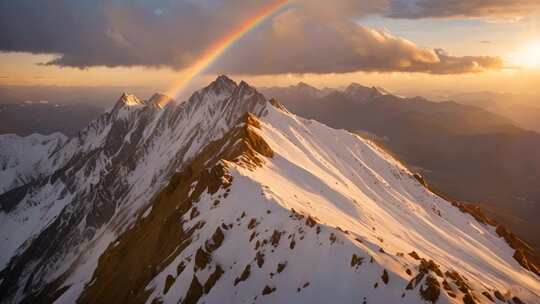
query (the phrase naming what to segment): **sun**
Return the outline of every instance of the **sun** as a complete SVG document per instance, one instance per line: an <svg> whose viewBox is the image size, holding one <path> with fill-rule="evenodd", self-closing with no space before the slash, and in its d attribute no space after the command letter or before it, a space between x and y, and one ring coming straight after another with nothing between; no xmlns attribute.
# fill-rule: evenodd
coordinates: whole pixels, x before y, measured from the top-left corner
<svg viewBox="0 0 540 304"><path fill-rule="evenodd" d="M540 40L536 40L527 44L516 52L510 55L510 59L512 63L520 67L529 68L540 68Z"/></svg>

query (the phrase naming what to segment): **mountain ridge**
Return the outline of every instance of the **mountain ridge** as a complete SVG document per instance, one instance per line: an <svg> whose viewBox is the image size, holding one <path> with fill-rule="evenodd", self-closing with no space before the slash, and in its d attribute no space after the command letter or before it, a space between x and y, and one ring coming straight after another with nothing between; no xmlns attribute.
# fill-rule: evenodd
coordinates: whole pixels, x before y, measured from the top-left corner
<svg viewBox="0 0 540 304"><path fill-rule="evenodd" d="M453 302L469 299L482 304L499 297L515 302L539 299L538 277L521 267L513 257L513 251L491 226L480 223L431 192L405 167L380 148L354 134L293 115L276 101L269 101L245 82L233 85L222 77L218 82L198 91L186 102L176 105L170 103L162 109L138 107L112 111L99 118L50 158L60 169L42 181L34 191L52 196L63 193L67 198L63 211L44 223L37 237L29 234L30 244L20 248L0 275L0 300L8 302L37 301L66 303L106 301L140 303L150 301L194 303L201 301L209 303L248 301L276 303L296 299L300 302L382 302L419 303L425 301ZM15 205L21 214L30 209L26 196ZM81 181L93 181L85 190ZM76 201L84 201L86 208L79 208ZM51 239L58 248L50 247Z"/></svg>
<svg viewBox="0 0 540 304"><path fill-rule="evenodd" d="M416 171L421 173L429 180L431 185L457 200L469 202L483 206L490 216L495 218L522 236L538 250L540 249L540 236L536 231L540 229L533 215L540 211L540 193L535 185L540 177L540 163L537 156L540 151L540 134L516 127L512 120L476 107L464 105L454 102L432 102L422 97L404 98L390 94L366 99L351 99L340 91L336 91L322 98L314 99L304 95L291 95L286 87L282 93L275 87L272 92L293 113L320 121L334 128L342 128L362 135L375 141Z"/></svg>

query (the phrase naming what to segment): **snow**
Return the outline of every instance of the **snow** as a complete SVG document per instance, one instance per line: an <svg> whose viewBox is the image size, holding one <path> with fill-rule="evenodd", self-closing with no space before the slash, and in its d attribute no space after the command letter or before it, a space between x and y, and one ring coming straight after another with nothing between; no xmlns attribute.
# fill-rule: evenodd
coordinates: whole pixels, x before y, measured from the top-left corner
<svg viewBox="0 0 540 304"><path fill-rule="evenodd" d="M220 265L226 271L212 290L199 301L206 303L238 303L245 302L268 303L360 303L367 297L369 303L423 303L416 290L406 291L405 287L411 278L405 273L404 268L415 269L416 262L406 254L414 251L427 260L433 259L443 270L456 271L466 278L475 292L477 303L492 303L480 293L484 290L499 290L517 295L527 303L539 302L540 286L538 277L522 268L512 257L513 251L495 232L493 227L480 224L422 186L403 165L372 143L342 130L334 130L314 121L307 120L271 108L262 119L262 130L258 131L276 154L261 167L253 171L230 163L234 177L230 195L224 200L221 193L205 195L197 206L201 214L195 219L210 223L196 237L194 242L147 286L147 290L153 290L147 304L158 298L165 303L177 303L184 295L194 274L203 285L214 266L195 273L189 264L166 294L162 294L167 275L176 276L176 266L195 252L221 223L233 223L235 227L225 232L225 242L213 255L213 265ZM254 239L269 239L274 229L282 232L281 242L276 248L266 249L264 265L260 269L254 261L256 251L249 239L252 232L246 226L250 218L256 218L259 223L255 230L261 235ZM291 209L299 213L316 218L322 228L319 235L301 222L290 220ZM236 287L231 286L247 264L251 266L251 276ZM449 298L443 289L438 303L461 303L461 296L455 299ZM364 258L363 264L355 269L350 267L351 253ZM277 288L275 292L262 297L261 292L266 285ZM286 262L287 266L282 274L275 273L277 264ZM390 281L386 285L380 278L384 270L388 271ZM288 236L296 240L296 248L290 249ZM217 208L211 206L216 198L223 200ZM328 241L333 233L337 237L335 242ZM242 220L238 220L243 212L247 215ZM310 286L302 288L308 281Z"/></svg>
<svg viewBox="0 0 540 304"><path fill-rule="evenodd" d="M278 202L288 209L293 208L316 216L325 224L340 227L362 236L375 243L378 237L384 239L385 251L410 253L413 249L422 256L432 258L448 269L454 269L470 277L478 279L477 285L490 284L495 287L509 286L513 289L527 288L538 295L540 291L538 278L522 269L512 257L513 251L495 232L493 227L480 224L467 214L463 214L449 203L430 192L413 178L408 170L386 153L372 144L346 131L334 130L316 122L305 124L305 120L273 110L264 120L262 136L277 154L270 164L252 174L253 178L265 184L275 191L274 197L279 197ZM440 217L434 210L440 210Z"/></svg>
<svg viewBox="0 0 540 304"><path fill-rule="evenodd" d="M251 111L258 112L263 109L266 101L255 99L247 103L246 98L255 97L247 85L241 86L234 85L217 92L209 88L198 91L190 100L179 105L170 102L162 108L147 104L125 93L111 110L90 123L90 125L47 158L45 167L51 172L71 163L67 171L74 186L70 196L63 200L57 199L67 187L60 179L55 182L60 185L33 188L11 213L0 219L0 227L11 227L22 223L24 227L15 233L5 232L5 237L10 238L9 250L3 251L2 262L6 263L19 250L24 250L23 243L30 240L50 224L51 218L62 221L70 220L55 217L65 208L71 211L61 214L69 218L72 212L88 212L92 209L79 205L89 203L72 199L78 196L94 192L94 188L116 166L120 173L107 191L113 193L125 184L129 187L126 194L118 198L112 219L97 231L90 240L83 239L82 233L95 228L86 226L86 222L79 223L77 229L68 233L78 234L79 243L70 244L72 253L83 253L84 257L73 254L51 261L41 273L43 282L49 282L61 275L65 268L83 260L85 267L75 267L67 280L72 283L69 294L75 298L90 278L97 263L98 258L107 247L109 237L119 234L132 225L142 210L151 211L149 204L156 193L164 187L173 173L179 171L211 141L221 138L245 113L242 109L249 104ZM111 161L121 153L125 144L133 154L133 163L124 164ZM116 144L120 135L120 146L112 156L105 153L109 143ZM26 218L31 218L31 224L27 224Z"/></svg>
<svg viewBox="0 0 540 304"><path fill-rule="evenodd" d="M37 165L41 161L62 145L67 141L67 137L60 133L54 133L49 135L33 134L23 137L13 134L6 134L0 135L0 194L27 183L45 172L41 172Z"/></svg>
<svg viewBox="0 0 540 304"><path fill-rule="evenodd" d="M44 185L40 194L32 199L25 198L17 209L9 213L0 212L0 239L2 242L2 250L0 250L0 270L4 267L19 248L26 242L38 234L52 222L73 197L70 194L63 197L56 196L62 186L57 183L53 185L50 184ZM40 205L34 202L45 202Z"/></svg>
<svg viewBox="0 0 540 304"><path fill-rule="evenodd" d="M478 303L489 303L480 293L484 290L508 291L529 303L539 302L540 289L539 278L523 269L512 257L514 252L495 232L493 227L483 225L424 188L402 164L371 142L343 130L336 130L312 120L307 120L277 109L262 100L243 82L237 88L224 79L196 93L190 100L179 105L170 102L162 107L153 106L125 93L117 105L65 144L65 139L56 146L37 140L27 148L17 140L0 138L0 142L12 140L18 144L0 145L1 155L12 170L1 186L11 184L16 173L28 180L27 170L38 167L40 174L50 174L80 156L83 163L76 170L70 167L69 175L76 187L70 193L60 179L31 190L12 212L0 214L0 239L4 244L0 253L0 269L17 253L25 249L30 242L65 210L76 210L76 195L91 192L104 176L117 167L119 173L111 187L111 193L123 184L128 185L125 195L118 199L112 219L97 230L94 237L72 246L72 252L59 261L51 261L42 272L46 282L57 278L72 266L62 285L70 288L55 302L74 303L89 282L102 253L111 245L116 246L117 238L137 220L152 213L151 199L164 188L174 172L180 171L212 141L221 138L245 114L247 101L252 99L250 110L260 115L261 129L250 127L266 141L274 152L273 158L265 158L262 167L251 170L231 162L224 161L234 179L228 196L221 190L212 195L204 193L197 206L200 214L185 225L195 225L199 219L207 223L193 238L193 242L145 287L151 294L147 303L159 298L165 303L176 303L184 296L194 274L203 284L219 264L225 271L212 290L200 300L206 303L330 303L362 303L365 297L371 303L422 303L417 290L404 290L411 277L404 270L418 268L418 262L406 255L413 250L427 260L433 259L444 270L455 270L466 277L478 296ZM222 223L234 225L225 231L225 241L212 255L213 262L208 268L194 272L192 262L187 262ZM103 152L118 129L125 130L120 136L120 145L132 151L133 163L121 164L111 161L123 151L118 148L112 156ZM275 230L282 233L279 245L263 245L264 263L260 268L255 261L255 242L271 238ZM167 293L163 294L167 275L176 276L177 265L182 262L189 263ZM316 219L316 227L309 227L292 213L293 208L298 213ZM247 265L251 265L251 276L236 286L232 284ZM439 303L461 303L461 297L452 300L442 289ZM352 254L364 259L361 266L351 267ZM265 297L260 293L266 285L277 289ZM76 230L83 231L87 228L85 215ZM388 285L380 280L384 269L389 273ZM252 230L246 226L253 217L259 224ZM287 264L282 273L276 273L278 263ZM216 207L212 204L217 198L221 201ZM259 234L249 240L254 230Z"/></svg>

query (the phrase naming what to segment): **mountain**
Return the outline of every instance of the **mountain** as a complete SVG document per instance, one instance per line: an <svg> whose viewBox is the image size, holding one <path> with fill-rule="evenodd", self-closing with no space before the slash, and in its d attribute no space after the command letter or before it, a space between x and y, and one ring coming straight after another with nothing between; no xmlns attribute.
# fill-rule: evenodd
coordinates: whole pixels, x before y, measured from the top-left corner
<svg viewBox="0 0 540 304"><path fill-rule="evenodd" d="M49 103L45 101L35 103L27 101L26 102L7 104L0 104L0 134L13 133L22 136L30 135L34 133L47 134L58 132L62 133L68 136L74 136L91 121L104 112L103 108L93 106L78 104L67 104Z"/></svg>
<svg viewBox="0 0 540 304"><path fill-rule="evenodd" d="M3 193L14 188L30 183L34 179L45 173L46 168L42 168L40 163L45 155L49 155L61 147L68 140L62 133L54 133L50 135L33 134L23 137L13 134L6 134L0 135L0 193Z"/></svg>
<svg viewBox="0 0 540 304"><path fill-rule="evenodd" d="M375 141L416 171L422 173L433 187L461 201L471 202L484 208L493 217L510 227L539 250L540 246L540 224L536 218L540 211L540 157L540 135L515 126L513 120L475 107L452 102L432 102L423 98L402 98L379 90L354 84L343 91L336 90L332 93L316 99L300 94L279 100L291 111L302 116L315 119L335 128L343 128L362 135Z"/></svg>
<svg viewBox="0 0 540 304"><path fill-rule="evenodd" d="M133 95L124 94L110 111L102 115L59 149L43 158L55 170L29 185L24 193L14 198L9 191L0 197L3 207L7 200L11 207L0 214L0 237L3 241L0 280L0 302L5 303L218 303L258 302L281 303L425 303L534 303L540 300L540 274L534 261L535 253L510 232L467 205L448 201L430 191L422 177L414 174L375 144L345 130L335 130L315 121L296 116L275 100L269 100L244 81L238 84L222 75L207 87L195 92L190 99L179 104L169 100L165 103L144 102Z"/></svg>
<svg viewBox="0 0 540 304"><path fill-rule="evenodd" d="M303 82L299 82L298 84L285 87L263 87L258 89L263 95L267 96L271 96L277 100L287 100L288 104L288 108L294 110L296 106L300 107L308 100L314 100L323 97L331 93L335 90L329 88L319 89L307 84Z"/></svg>
<svg viewBox="0 0 540 304"><path fill-rule="evenodd" d="M388 92L379 88L373 87L366 87L361 85L357 83L351 83L342 93L348 98L356 102L366 102L374 98L389 94Z"/></svg>
<svg viewBox="0 0 540 304"><path fill-rule="evenodd" d="M510 94L502 94L490 92L479 92L477 93L471 93L454 95L447 97L450 99L460 103L475 106L506 117L515 122L515 124L522 128L540 133L540 97L536 95Z"/></svg>

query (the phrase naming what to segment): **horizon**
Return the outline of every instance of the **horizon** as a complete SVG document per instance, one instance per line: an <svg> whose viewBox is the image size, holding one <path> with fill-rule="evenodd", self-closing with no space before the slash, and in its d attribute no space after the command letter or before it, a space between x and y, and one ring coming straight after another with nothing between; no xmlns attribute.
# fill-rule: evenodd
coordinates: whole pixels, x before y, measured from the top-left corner
<svg viewBox="0 0 540 304"><path fill-rule="evenodd" d="M285 83L280 83L268 86L262 85L255 85L251 82L241 78L231 77L228 75L222 74L236 82L245 81L259 90L276 89L280 89L298 86L304 84L319 90L330 89L328 90L344 91L349 85L357 84L365 87L383 89L393 95L406 98L423 97L432 101L456 101L451 99L459 96L476 95L481 94L507 96L517 97L521 96L529 98L540 98L540 92L517 92L483 89L485 90L458 90L438 88L432 89L411 89L393 90L383 86L375 84L368 84L357 81L353 79L351 82L340 85L330 86L322 84L316 85L301 79L297 82ZM0 84L0 89L27 89L32 91L49 90L51 89L60 91L84 91L88 90L111 91L119 97L124 93L132 94L140 98L145 100L149 98L154 94L162 94L168 96L164 90L157 90L151 86L135 87L128 87L120 85L114 86L88 86L80 85L74 86L44 85L30 85L26 84L8 85L4 85ZM200 81L193 85L180 96L176 96L175 100L182 102L186 100L220 75L204 77L209 82L203 83ZM55 103L55 100L39 99L37 100L25 99L21 96L33 95L31 94L19 93L17 98L18 102L35 103L43 102L48 103ZM532 101L526 100L522 103L529 104ZM114 103L114 99L104 102ZM537 106L534 99L531 105ZM270 99L273 96L265 96Z"/></svg>

